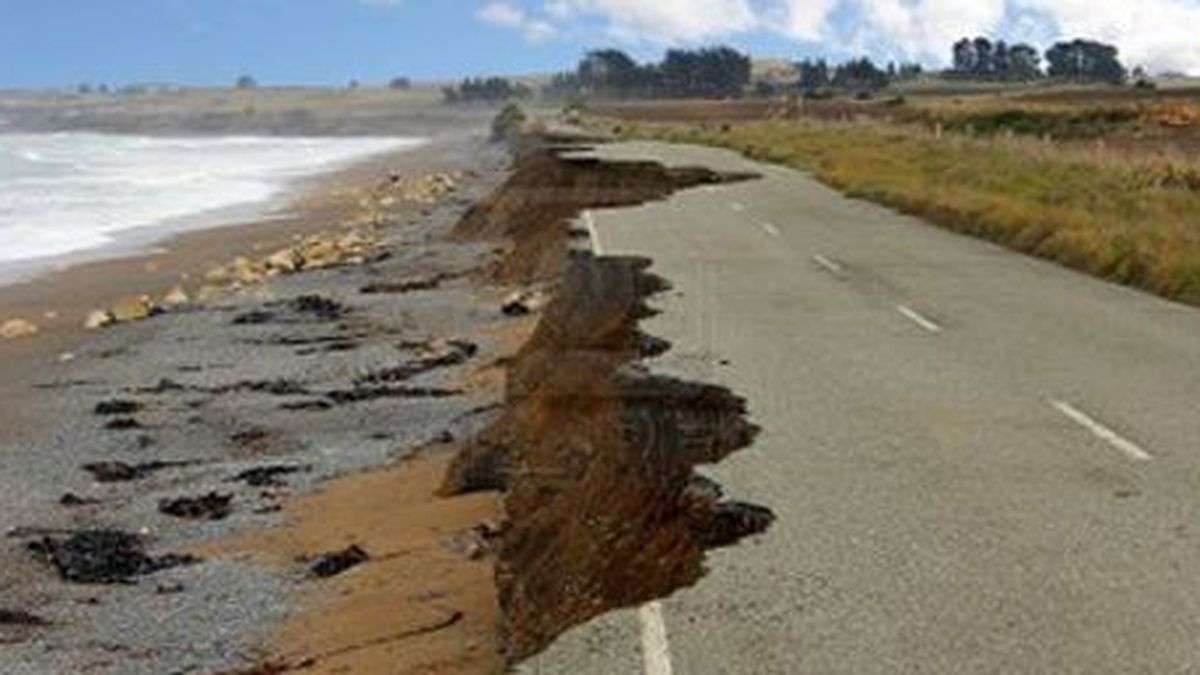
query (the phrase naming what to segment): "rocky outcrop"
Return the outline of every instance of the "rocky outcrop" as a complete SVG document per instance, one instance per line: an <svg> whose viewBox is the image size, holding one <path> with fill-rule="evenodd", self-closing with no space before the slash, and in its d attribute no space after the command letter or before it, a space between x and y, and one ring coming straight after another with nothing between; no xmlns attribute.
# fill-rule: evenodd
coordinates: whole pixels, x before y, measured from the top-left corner
<svg viewBox="0 0 1200 675"><path fill-rule="evenodd" d="M40 329L35 323L24 319L12 319L0 324L0 339L12 340L31 337L39 333Z"/></svg>

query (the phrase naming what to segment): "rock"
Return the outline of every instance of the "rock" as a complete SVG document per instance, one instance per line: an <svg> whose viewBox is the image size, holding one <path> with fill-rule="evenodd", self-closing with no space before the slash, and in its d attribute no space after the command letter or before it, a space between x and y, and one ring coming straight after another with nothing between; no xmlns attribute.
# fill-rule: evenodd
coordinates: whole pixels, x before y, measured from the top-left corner
<svg viewBox="0 0 1200 675"><path fill-rule="evenodd" d="M291 248L287 248L272 254L264 260L264 264L267 269L286 274L290 274L296 272L300 267L302 261L295 250Z"/></svg>
<svg viewBox="0 0 1200 675"><path fill-rule="evenodd" d="M162 299L162 305L168 307L178 307L186 305L191 302L191 298L182 286L177 285L170 290Z"/></svg>
<svg viewBox="0 0 1200 675"><path fill-rule="evenodd" d="M361 233L356 231L347 234L340 238L335 245L343 252L355 253L360 252L373 244L373 242Z"/></svg>
<svg viewBox="0 0 1200 675"><path fill-rule="evenodd" d="M229 266L221 265L211 269L205 273L205 280L215 283L227 283L231 278Z"/></svg>
<svg viewBox="0 0 1200 675"><path fill-rule="evenodd" d="M287 482L283 477L303 471L308 471L307 467L287 465L272 465L249 469L235 476L232 480L245 483L254 487L277 487L286 486Z"/></svg>
<svg viewBox="0 0 1200 675"><path fill-rule="evenodd" d="M518 291L509 295L502 305L502 312L508 316L524 316L539 311L544 308L548 301L547 295L540 291Z"/></svg>
<svg viewBox="0 0 1200 675"><path fill-rule="evenodd" d="M217 301L227 295L227 291L223 288L213 285L205 285L198 290L196 296L197 301L203 303L208 303Z"/></svg>
<svg viewBox="0 0 1200 675"><path fill-rule="evenodd" d="M329 241L319 240L307 244L302 252L302 268L307 270L328 268L340 263L341 255L334 243Z"/></svg>
<svg viewBox="0 0 1200 675"><path fill-rule="evenodd" d="M100 500L82 497L74 493L67 492L59 500L60 505L67 508L74 508L99 504Z"/></svg>
<svg viewBox="0 0 1200 675"><path fill-rule="evenodd" d="M0 625L9 626L24 626L29 627L49 625L49 622L31 613L21 610L0 609Z"/></svg>
<svg viewBox="0 0 1200 675"><path fill-rule="evenodd" d="M103 310L93 310L86 318L84 324L85 329L90 330L98 330L109 326L115 323L116 319L110 312Z"/></svg>
<svg viewBox="0 0 1200 675"><path fill-rule="evenodd" d="M266 271L264 267L249 258L243 256L235 259L229 266L231 280L245 284L253 284L261 282L265 276Z"/></svg>
<svg viewBox="0 0 1200 675"><path fill-rule="evenodd" d="M215 521L227 518L233 511L232 507L233 495L213 492L197 498L181 498L161 501L158 508L161 513L182 519Z"/></svg>
<svg viewBox="0 0 1200 675"><path fill-rule="evenodd" d="M142 429L143 427L137 419L126 417L118 417L111 420L104 425L105 430L120 431L124 431Z"/></svg>
<svg viewBox="0 0 1200 675"><path fill-rule="evenodd" d="M358 546L352 546L342 551L325 554L314 563L310 569L311 574L318 578L327 578L339 575L352 568L361 565L369 560L370 556L365 550Z"/></svg>
<svg viewBox="0 0 1200 675"><path fill-rule="evenodd" d="M14 319L5 322L0 327L0 338L10 340L30 337L36 335L39 331L39 327L35 324L27 320L21 319Z"/></svg>
<svg viewBox="0 0 1200 675"><path fill-rule="evenodd" d="M132 465L122 462L111 461L107 462L98 462L85 465L81 468L91 474L97 483L115 483L137 481L145 478L155 473L169 469L190 466L193 462L176 461L170 462L158 461Z"/></svg>
<svg viewBox="0 0 1200 675"><path fill-rule="evenodd" d="M112 530L82 531L65 539L47 537L27 545L28 549L42 558L56 569L64 580L75 583L90 584L118 584L129 583L135 578L171 568L199 562L194 556L182 555L169 555L154 557L147 555L143 541L140 536Z"/></svg>
<svg viewBox="0 0 1200 675"><path fill-rule="evenodd" d="M111 307L111 315L116 322L120 323L141 320L152 316L155 310L155 306L151 298L146 295L124 298Z"/></svg>
<svg viewBox="0 0 1200 675"><path fill-rule="evenodd" d="M94 414L101 416L124 416L133 414L141 411L143 406L139 403L135 401L116 399L98 402L93 410Z"/></svg>
<svg viewBox="0 0 1200 675"><path fill-rule="evenodd" d="M296 312L314 316L321 320L331 321L341 318L347 313L347 309L339 302L319 295L311 294L298 297L290 303Z"/></svg>

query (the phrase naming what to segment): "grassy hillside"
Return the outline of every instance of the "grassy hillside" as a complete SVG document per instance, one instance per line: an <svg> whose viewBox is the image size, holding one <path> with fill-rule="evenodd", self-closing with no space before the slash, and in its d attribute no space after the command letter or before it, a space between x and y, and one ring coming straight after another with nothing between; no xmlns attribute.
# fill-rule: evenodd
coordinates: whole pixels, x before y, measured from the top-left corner
<svg viewBox="0 0 1200 675"><path fill-rule="evenodd" d="M844 122L810 118L714 124L639 122L624 114L621 120L593 118L591 122L618 130L623 136L713 145L737 150L753 158L788 165L813 172L818 178L854 196L879 202L960 232L980 236L1111 280L1142 288L1170 298L1200 305L1200 165L1186 154L1166 152L1160 147L1139 151L1092 142L1057 143L1041 137L1009 134L971 135L937 131L924 124L900 123L873 116L843 116Z"/></svg>

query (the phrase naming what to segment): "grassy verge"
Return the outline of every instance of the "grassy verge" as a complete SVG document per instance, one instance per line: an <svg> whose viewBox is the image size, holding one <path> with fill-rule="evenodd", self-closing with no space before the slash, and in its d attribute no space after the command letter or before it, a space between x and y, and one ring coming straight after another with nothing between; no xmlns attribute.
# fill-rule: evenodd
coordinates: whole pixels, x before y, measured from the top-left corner
<svg viewBox="0 0 1200 675"><path fill-rule="evenodd" d="M849 195L878 202L960 232L983 237L1113 281L1135 286L1175 300L1200 305L1200 167L1184 159L1146 156L1138 159L1098 146L1068 146L1021 138L971 138L955 134L937 135L920 129L877 122L773 121L713 127L592 120L619 129L623 137L712 145L738 150L751 158L802 168Z"/></svg>

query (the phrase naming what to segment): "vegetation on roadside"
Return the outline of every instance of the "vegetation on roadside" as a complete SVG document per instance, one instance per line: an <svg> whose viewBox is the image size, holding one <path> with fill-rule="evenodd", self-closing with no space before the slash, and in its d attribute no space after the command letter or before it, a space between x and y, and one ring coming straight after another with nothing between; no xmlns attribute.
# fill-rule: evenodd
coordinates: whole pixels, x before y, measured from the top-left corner
<svg viewBox="0 0 1200 675"><path fill-rule="evenodd" d="M454 104L467 103L500 103L531 98L535 92L527 86L502 77L489 77L487 78L468 78L456 85L443 88L443 98L446 103Z"/></svg>
<svg viewBox="0 0 1200 675"><path fill-rule="evenodd" d="M507 140L521 132L530 119L523 109L515 103L510 103L501 110L493 119L491 125L491 139L495 142Z"/></svg>
<svg viewBox="0 0 1200 675"><path fill-rule="evenodd" d="M956 134L941 135L920 127L869 120L834 122L815 120L757 122L717 127L673 124L616 123L593 118L592 123L616 128L623 136L712 145L733 149L754 158L804 169L851 196L875 201L963 233L980 236L1113 281L1139 287L1173 299L1200 305L1200 166L1192 160L1149 154L1139 159L1095 146L1056 144L1032 139L1002 136L982 138Z"/></svg>

